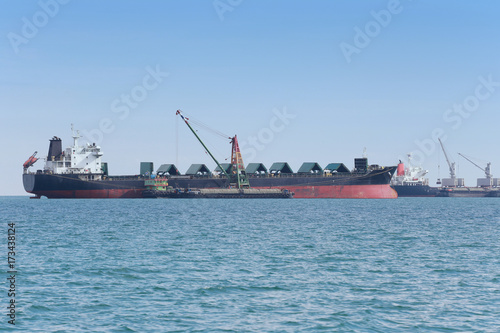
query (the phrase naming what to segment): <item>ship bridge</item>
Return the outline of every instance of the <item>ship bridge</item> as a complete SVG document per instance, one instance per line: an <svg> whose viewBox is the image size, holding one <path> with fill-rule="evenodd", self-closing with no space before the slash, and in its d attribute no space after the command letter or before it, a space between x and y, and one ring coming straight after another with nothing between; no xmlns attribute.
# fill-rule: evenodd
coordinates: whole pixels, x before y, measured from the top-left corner
<svg viewBox="0 0 500 333"><path fill-rule="evenodd" d="M101 148L94 143L93 144L87 143L81 147L77 141L81 137L78 131L73 131L73 137L74 141L73 146L68 147L63 152L62 147L62 140L58 137L54 136L50 141L49 149L45 164L44 171L56 174L74 173L79 174L101 174L103 164L101 160L102 155Z"/></svg>

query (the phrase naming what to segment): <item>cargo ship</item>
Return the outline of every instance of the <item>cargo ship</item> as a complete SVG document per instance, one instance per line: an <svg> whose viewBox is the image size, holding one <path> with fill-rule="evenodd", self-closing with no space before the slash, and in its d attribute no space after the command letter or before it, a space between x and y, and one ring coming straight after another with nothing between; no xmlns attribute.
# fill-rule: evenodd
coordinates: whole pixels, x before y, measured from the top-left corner
<svg viewBox="0 0 500 333"><path fill-rule="evenodd" d="M448 164L450 177L448 178L438 179L438 183L443 185L437 192L436 196L441 197L500 197L500 178L493 178L491 171L491 163L488 162L485 168L483 168L463 154L459 153L457 154L462 157L485 173L485 178L477 178L477 187L469 187L465 186L464 178L457 178L456 173L455 162L451 161L441 140L438 138L447 163Z"/></svg>
<svg viewBox="0 0 500 333"><path fill-rule="evenodd" d="M212 172L203 164L194 164L182 175L174 164L164 164L154 173L153 162L141 162L140 174L115 176L108 175L108 164L102 161L103 154L99 145L87 143L81 146L79 132L73 130L73 145L63 150L61 138L54 136L50 141L48 153L43 169L30 171L38 159L33 154L23 165L23 184L26 192L34 194L34 198L46 197L51 198L143 198L143 193L146 188L145 182L154 174L167 178L170 187L184 189L211 189L230 188L234 185L222 173L235 170L233 163L220 165ZM251 163L236 174L244 177L252 189L285 189L294 193L294 198L359 198L390 199L397 198L397 193L389 185L397 166L384 167L376 165L369 165L367 158L355 158L354 170L350 170L342 163L330 163L323 169L317 162L304 163L298 171L294 173L287 162L274 163L269 170L262 163Z"/></svg>
<svg viewBox="0 0 500 333"><path fill-rule="evenodd" d="M429 184L429 179L424 176L428 173L428 171L419 166L415 166L411 164L412 155L407 153L408 162L406 166L402 161L399 162L396 173L391 181L391 187L397 191L399 197L432 197L438 195L439 189L435 187L431 187Z"/></svg>
<svg viewBox="0 0 500 333"><path fill-rule="evenodd" d="M441 197L500 197L500 188L475 187L454 187L456 188L449 187L445 187L438 190L436 196Z"/></svg>

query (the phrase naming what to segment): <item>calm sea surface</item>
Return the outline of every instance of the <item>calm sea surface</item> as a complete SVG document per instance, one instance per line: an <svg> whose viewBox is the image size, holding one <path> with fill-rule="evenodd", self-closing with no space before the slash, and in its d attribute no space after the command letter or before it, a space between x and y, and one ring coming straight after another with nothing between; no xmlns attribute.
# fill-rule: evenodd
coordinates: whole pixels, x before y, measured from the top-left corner
<svg viewBox="0 0 500 333"><path fill-rule="evenodd" d="M24 197L0 197L2 251L2 277L0 330L12 328L8 323L7 238L8 223L14 222L16 227L16 331L37 332L410 332L500 332L500 198L402 198L395 200L251 200L181 200L30 200Z"/></svg>

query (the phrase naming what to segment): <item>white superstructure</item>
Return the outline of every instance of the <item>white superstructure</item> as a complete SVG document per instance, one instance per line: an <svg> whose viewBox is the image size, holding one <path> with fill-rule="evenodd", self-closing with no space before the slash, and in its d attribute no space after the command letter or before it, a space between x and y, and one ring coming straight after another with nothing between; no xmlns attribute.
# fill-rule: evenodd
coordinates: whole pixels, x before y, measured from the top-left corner
<svg viewBox="0 0 500 333"><path fill-rule="evenodd" d="M79 145L78 141L81 137L78 131L74 131L72 126L73 138L74 142L72 146L62 150L62 142L60 138L56 137L50 140L50 145L44 168L44 172L47 172L57 174L66 174L70 173L77 174L102 174L102 165L101 158L103 154L100 147L94 144L87 143L83 146Z"/></svg>
<svg viewBox="0 0 500 333"><path fill-rule="evenodd" d="M408 163L406 167L403 174L397 172L393 177L391 181L391 185L429 185L429 179L424 177L428 172L428 171L419 166L415 166L411 165L411 161L412 157L411 154L407 154L408 159Z"/></svg>

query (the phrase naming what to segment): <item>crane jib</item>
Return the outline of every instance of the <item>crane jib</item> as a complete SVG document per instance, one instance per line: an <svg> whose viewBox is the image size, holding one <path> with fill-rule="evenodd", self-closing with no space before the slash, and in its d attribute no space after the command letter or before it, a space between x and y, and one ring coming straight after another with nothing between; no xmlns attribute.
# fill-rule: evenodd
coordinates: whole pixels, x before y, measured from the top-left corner
<svg viewBox="0 0 500 333"><path fill-rule="evenodd" d="M194 130L190 125L186 118L182 115L181 110L177 110L176 114L180 116L184 121L188 127L198 140L204 148L205 150L215 162L217 165L228 179L230 179L230 176L224 169L206 146Z"/></svg>

